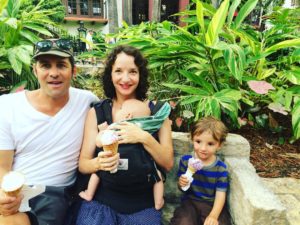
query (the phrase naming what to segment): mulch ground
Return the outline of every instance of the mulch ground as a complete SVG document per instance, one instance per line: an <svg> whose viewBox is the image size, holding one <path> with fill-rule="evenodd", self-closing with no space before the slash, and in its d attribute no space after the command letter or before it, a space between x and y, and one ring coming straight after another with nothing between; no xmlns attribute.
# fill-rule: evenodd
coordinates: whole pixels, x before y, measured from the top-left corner
<svg viewBox="0 0 300 225"><path fill-rule="evenodd" d="M282 134L273 133L270 131L263 130L254 128L248 125L234 132L239 134L246 138L249 142L251 147L250 160L254 166L259 176L269 178L286 177L290 177L300 179L300 140L292 144L288 142L290 132L286 131ZM285 138L285 144L277 144L280 137Z"/></svg>

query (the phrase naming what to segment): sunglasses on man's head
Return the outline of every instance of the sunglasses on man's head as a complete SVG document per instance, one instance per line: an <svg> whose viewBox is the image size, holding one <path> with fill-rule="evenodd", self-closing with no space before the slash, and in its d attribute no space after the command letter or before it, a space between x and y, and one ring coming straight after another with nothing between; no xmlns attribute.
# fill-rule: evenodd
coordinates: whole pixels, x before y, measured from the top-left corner
<svg viewBox="0 0 300 225"><path fill-rule="evenodd" d="M53 46L59 48L63 50L65 50L70 51L68 50L72 49L72 41L68 39L58 39L56 40L43 40L36 43L35 46L36 50L38 50L44 52L49 51Z"/></svg>

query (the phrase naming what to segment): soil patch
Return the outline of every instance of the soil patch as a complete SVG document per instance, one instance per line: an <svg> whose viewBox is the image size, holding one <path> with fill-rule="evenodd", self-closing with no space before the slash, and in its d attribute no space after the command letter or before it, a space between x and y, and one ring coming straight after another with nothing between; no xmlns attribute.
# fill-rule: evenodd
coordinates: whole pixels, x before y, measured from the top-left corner
<svg viewBox="0 0 300 225"><path fill-rule="evenodd" d="M254 127L247 125L238 130L237 130L232 133L237 133L241 135L246 138L249 142L251 147L250 161L254 166L258 175L262 177L271 178L286 177L290 177L300 179L300 141L295 142L291 144L287 141L290 136L290 132L287 131L282 134L273 133L270 131L259 129L255 129ZM279 138L284 138L285 142L282 144L278 144Z"/></svg>

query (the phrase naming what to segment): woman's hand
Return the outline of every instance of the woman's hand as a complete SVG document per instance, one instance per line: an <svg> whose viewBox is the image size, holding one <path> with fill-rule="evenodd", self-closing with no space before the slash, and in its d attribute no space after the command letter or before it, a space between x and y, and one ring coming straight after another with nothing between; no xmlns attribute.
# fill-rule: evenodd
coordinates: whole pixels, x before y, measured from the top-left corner
<svg viewBox="0 0 300 225"><path fill-rule="evenodd" d="M139 126L132 123L126 122L125 121L110 127L108 128L111 129L117 130L116 133L118 134L119 138L119 144L132 143L130 144L139 143L143 143L149 133L141 129Z"/></svg>
<svg viewBox="0 0 300 225"><path fill-rule="evenodd" d="M23 198L23 196L21 195L16 196L18 197L12 197L6 196L2 190L0 190L0 215L7 216L12 215L18 212L21 202Z"/></svg>
<svg viewBox="0 0 300 225"><path fill-rule="evenodd" d="M178 185L180 188L183 187L187 186L189 184L189 180L187 179L188 178L183 175L181 175L178 181Z"/></svg>
<svg viewBox="0 0 300 225"><path fill-rule="evenodd" d="M112 155L112 152L108 151L102 151L98 153L98 157L96 159L96 164L95 162L96 171L102 170L103 171L112 171L116 169L119 163L119 157L120 159L119 153Z"/></svg>

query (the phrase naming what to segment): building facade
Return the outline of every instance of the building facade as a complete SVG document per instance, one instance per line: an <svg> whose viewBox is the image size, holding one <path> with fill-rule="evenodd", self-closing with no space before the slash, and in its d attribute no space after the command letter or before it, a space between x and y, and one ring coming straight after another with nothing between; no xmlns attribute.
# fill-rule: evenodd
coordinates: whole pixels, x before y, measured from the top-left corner
<svg viewBox="0 0 300 225"><path fill-rule="evenodd" d="M101 31L104 33L109 33L109 27L112 23L115 26L120 27L123 20L129 25L136 24L147 21L158 21L169 20L179 24L179 18L172 15L185 9L189 2L189 0L62 0L66 10L65 25L72 36L73 35L77 35L79 24L87 29L92 29L96 31ZM116 6L112 6L115 1Z"/></svg>

